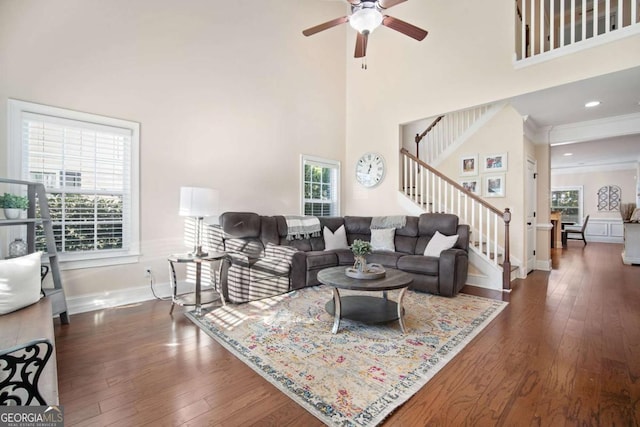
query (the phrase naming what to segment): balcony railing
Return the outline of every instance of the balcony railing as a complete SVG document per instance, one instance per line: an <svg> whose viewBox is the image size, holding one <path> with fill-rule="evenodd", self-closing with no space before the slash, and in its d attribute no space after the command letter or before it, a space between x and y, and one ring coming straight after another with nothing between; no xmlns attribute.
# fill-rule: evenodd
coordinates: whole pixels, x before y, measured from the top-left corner
<svg viewBox="0 0 640 427"><path fill-rule="evenodd" d="M516 35L515 58L518 62L533 58L550 58L557 54L562 54L640 33L640 0L516 0Z"/></svg>

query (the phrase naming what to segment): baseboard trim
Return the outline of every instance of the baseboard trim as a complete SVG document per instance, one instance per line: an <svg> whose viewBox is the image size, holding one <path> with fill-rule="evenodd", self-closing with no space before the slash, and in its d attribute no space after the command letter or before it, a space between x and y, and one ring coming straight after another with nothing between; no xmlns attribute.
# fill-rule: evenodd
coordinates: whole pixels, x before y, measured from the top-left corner
<svg viewBox="0 0 640 427"><path fill-rule="evenodd" d="M67 308L69 314L76 314L109 308L152 300L155 298L152 292L149 284L145 285L111 291L67 297ZM167 298L171 296L171 288L168 282L154 284L154 290L157 296L161 298Z"/></svg>
<svg viewBox="0 0 640 427"><path fill-rule="evenodd" d="M551 259L547 259L549 260L536 260L535 267L536 270L549 271L553 270L552 269L552 264Z"/></svg>

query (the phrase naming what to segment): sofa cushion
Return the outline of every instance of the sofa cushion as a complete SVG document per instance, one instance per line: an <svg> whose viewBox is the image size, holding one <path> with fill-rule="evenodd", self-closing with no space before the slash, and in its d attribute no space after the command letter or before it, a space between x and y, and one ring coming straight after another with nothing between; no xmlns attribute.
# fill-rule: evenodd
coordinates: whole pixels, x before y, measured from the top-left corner
<svg viewBox="0 0 640 427"><path fill-rule="evenodd" d="M228 252L236 252L248 255L249 257L258 258L264 256L264 247L261 241L257 238L233 238L229 239L224 239L224 250Z"/></svg>
<svg viewBox="0 0 640 427"><path fill-rule="evenodd" d="M375 263L380 264L386 267L397 268L397 260L406 255L400 253L394 252L374 252L366 256L367 263Z"/></svg>
<svg viewBox="0 0 640 427"><path fill-rule="evenodd" d="M341 249L339 250L335 250L334 253L336 254L338 261L338 265L353 265L355 261L355 259L353 253L350 249Z"/></svg>
<svg viewBox="0 0 640 427"><path fill-rule="evenodd" d="M403 271L433 276L438 276L439 272L439 259L434 257L427 257L420 255L406 255L399 258L397 264L397 268Z"/></svg>
<svg viewBox="0 0 640 427"><path fill-rule="evenodd" d="M343 224L333 233L328 227L324 226L323 230L324 244L324 250L347 249L348 245L346 235L346 231Z"/></svg>
<svg viewBox="0 0 640 427"><path fill-rule="evenodd" d="M452 248L456 243L458 239L457 235L446 236L437 231L427 245L424 252L424 256L433 257L439 257L441 252L448 249Z"/></svg>
<svg viewBox="0 0 640 427"><path fill-rule="evenodd" d="M394 241L395 237L395 228L389 228L385 229L371 229L371 245L373 251L384 251L395 252L395 245Z"/></svg>
<svg viewBox="0 0 640 427"><path fill-rule="evenodd" d="M276 259L284 260L287 264L291 265L293 257L298 250L296 248L289 246L273 245L275 244L268 243L265 249L265 258Z"/></svg>
<svg viewBox="0 0 640 427"><path fill-rule="evenodd" d="M238 238L259 238L261 230L261 218L257 213L241 212L226 212L219 216L220 225L226 234L231 237Z"/></svg>
<svg viewBox="0 0 640 427"><path fill-rule="evenodd" d="M307 269L313 269L331 267L337 265L337 255L332 251L308 251L306 259Z"/></svg>

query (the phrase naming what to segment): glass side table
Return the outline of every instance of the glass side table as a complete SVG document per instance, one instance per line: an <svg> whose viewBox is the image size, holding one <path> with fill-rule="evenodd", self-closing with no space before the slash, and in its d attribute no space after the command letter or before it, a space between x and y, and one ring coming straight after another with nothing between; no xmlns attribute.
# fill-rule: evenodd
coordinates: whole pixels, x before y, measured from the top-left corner
<svg viewBox="0 0 640 427"><path fill-rule="evenodd" d="M211 304L220 300L222 305L226 305L224 299L220 293L216 290L215 275L214 276L214 286L213 288L202 291L201 281L202 269L202 263L206 262L208 263L221 260L227 256L225 252L212 252L205 256L198 257L188 254L174 254L168 257L170 272L170 281L172 289L172 303L170 313L171 315L175 305L188 306L195 306L195 311L196 315L201 315L201 306L207 304ZM195 287L194 292L189 292L181 294L177 294L177 281L175 269L175 264L185 264L188 263L194 263L196 268L195 277Z"/></svg>

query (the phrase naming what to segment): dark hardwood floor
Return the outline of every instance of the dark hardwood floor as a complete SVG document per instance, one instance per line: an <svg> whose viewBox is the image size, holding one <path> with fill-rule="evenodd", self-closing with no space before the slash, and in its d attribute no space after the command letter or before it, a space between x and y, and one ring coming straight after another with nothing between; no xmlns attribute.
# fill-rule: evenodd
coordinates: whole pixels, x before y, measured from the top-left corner
<svg viewBox="0 0 640 427"><path fill-rule="evenodd" d="M390 426L495 426L635 426L640 425L640 266L624 266L621 261L621 245L570 242L567 250L552 250L553 272L534 271L524 280L516 281L513 292L505 294L467 287L465 292L509 300L509 306L455 358L412 398L392 414L384 424ZM226 426L250 425L299 426L322 425L316 419L247 367L186 319L180 307L170 317L168 302L153 301L72 316L70 325L55 324L60 398L65 410L66 425L110 425L133 426L205 425Z"/></svg>

